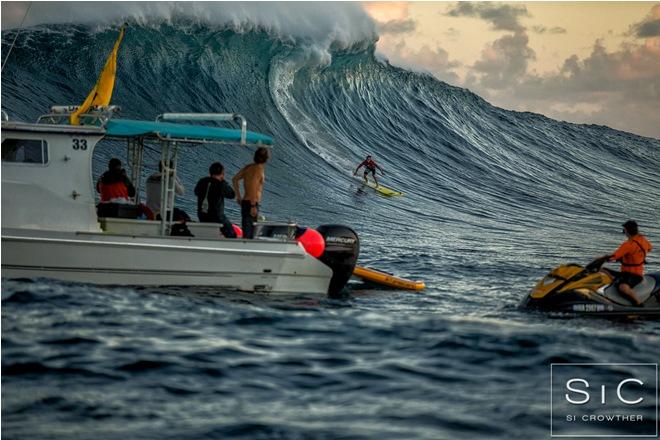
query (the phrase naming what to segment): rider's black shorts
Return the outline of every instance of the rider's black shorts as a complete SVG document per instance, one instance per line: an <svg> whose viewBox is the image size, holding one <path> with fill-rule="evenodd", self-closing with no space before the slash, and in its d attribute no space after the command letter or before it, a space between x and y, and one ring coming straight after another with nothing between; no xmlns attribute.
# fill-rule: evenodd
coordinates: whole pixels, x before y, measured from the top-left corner
<svg viewBox="0 0 660 440"><path fill-rule="evenodd" d="M643 279L643 277L639 275L628 272L621 272L616 281L617 287L622 284L626 284L633 288L640 283Z"/></svg>
<svg viewBox="0 0 660 440"><path fill-rule="evenodd" d="M373 173L371 174L375 175L376 169L374 168L369 168L365 167L365 169L364 174L366 175L370 173Z"/></svg>

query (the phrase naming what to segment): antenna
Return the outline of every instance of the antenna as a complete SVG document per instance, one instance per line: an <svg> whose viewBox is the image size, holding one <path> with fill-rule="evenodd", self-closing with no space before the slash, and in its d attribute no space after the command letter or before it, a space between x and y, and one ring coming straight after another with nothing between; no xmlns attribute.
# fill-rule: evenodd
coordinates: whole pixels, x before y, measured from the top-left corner
<svg viewBox="0 0 660 440"><path fill-rule="evenodd" d="M0 68L0 72L3 70L18 37L22 29L23 24L29 12L32 5L32 2L30 2L23 17L19 26L17 32L11 45L7 53L7 55L5 59Z"/></svg>

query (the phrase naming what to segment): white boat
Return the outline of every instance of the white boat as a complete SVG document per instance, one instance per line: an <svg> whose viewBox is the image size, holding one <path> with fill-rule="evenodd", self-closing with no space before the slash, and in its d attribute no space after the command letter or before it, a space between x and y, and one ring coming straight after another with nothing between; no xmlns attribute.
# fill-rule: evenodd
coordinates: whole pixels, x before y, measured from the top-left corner
<svg viewBox="0 0 660 440"><path fill-rule="evenodd" d="M176 171L177 159L187 148L202 144L255 146L272 144L271 137L247 131L245 119L236 114L163 114L153 121L114 119L117 107L93 107L80 117L84 125L69 125L69 117L78 107L55 107L35 123L10 121L3 111L2 139L2 277L44 277L77 282L113 285L180 286L206 286L252 292L325 295L338 293L350 278L359 252L359 239L349 227L331 225L318 227L327 242L324 254L317 259L308 254L287 232L292 226L269 227L260 229L285 231L283 238L259 237L253 240L222 238L218 223L187 223L193 237L169 236L173 224L174 182L167 170L163 173L161 197L162 212L171 213L160 221L131 218L97 218L92 159L96 145L106 139L125 140L127 147L127 163L131 180L135 185L139 199L143 150L146 144L160 149L163 163L172 163L171 173ZM182 120L195 121L240 121L241 129L230 129L207 125L183 124Z"/></svg>

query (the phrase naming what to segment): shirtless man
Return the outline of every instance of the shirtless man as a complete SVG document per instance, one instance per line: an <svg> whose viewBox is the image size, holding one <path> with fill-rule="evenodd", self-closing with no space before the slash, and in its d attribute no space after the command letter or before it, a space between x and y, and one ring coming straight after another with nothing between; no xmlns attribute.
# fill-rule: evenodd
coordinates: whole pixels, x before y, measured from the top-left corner
<svg viewBox="0 0 660 440"><path fill-rule="evenodd" d="M268 150L264 147L259 147L254 154L254 163L249 164L239 171L232 179L233 187L236 194L236 199L241 207L243 238L253 239L254 234L254 224L257 220L259 205L262 195L263 186L265 179L265 165L269 156ZM240 180L244 180L244 197L241 196L240 185Z"/></svg>

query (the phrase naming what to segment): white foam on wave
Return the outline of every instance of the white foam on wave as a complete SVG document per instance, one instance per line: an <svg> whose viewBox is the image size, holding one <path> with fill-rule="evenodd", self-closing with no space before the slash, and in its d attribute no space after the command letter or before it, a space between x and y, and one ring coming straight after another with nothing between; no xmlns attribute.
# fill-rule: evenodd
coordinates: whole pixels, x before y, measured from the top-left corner
<svg viewBox="0 0 660 440"><path fill-rule="evenodd" d="M170 23L183 19L202 25L217 26L227 26L239 31L261 29L282 39L305 40L327 48L332 44L344 48L365 40L374 41L376 37L376 27L374 22L358 3L306 2L285 3L273 2L34 2L25 20L24 27L48 24L79 24L100 27L119 24L126 21L147 25ZM28 2L2 2L2 31L18 27L28 6Z"/></svg>

